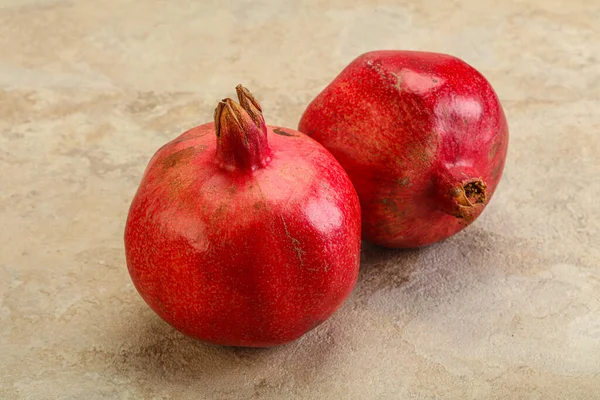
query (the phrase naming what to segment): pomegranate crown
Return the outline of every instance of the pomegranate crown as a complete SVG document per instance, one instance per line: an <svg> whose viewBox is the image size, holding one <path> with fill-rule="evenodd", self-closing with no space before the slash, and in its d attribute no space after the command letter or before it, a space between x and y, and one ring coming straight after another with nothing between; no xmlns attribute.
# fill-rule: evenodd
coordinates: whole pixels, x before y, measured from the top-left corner
<svg viewBox="0 0 600 400"><path fill-rule="evenodd" d="M267 166L271 159L271 151L268 144L267 129L262 112L261 106L248 89L239 84L236 88L239 104L230 98L224 99L218 103L214 115L214 122L217 144L217 154L221 167L230 171L254 171Z"/></svg>

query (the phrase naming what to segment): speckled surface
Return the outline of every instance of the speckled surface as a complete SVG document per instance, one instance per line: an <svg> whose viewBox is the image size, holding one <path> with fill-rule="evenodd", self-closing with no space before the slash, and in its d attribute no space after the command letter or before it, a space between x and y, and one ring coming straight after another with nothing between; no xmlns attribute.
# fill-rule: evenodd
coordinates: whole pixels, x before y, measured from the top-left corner
<svg viewBox="0 0 600 400"><path fill-rule="evenodd" d="M327 1L247 2L2 0L0 7L0 222L0 399L343 399L503 399L600 399L600 185L600 64L599 3L592 1ZM452 53L481 70L495 87L505 107L511 130L509 156L504 178L491 205L475 224L450 240L419 251L386 251L365 245L361 274L353 296L333 318L293 344L268 350L231 349L202 344L180 335L156 317L141 300L130 282L124 263L122 234L128 206L150 155L161 145L187 128L210 120L217 100L232 95L236 83L244 83L261 100L268 123L295 127L305 105L354 57L365 51L384 48L415 49Z"/></svg>

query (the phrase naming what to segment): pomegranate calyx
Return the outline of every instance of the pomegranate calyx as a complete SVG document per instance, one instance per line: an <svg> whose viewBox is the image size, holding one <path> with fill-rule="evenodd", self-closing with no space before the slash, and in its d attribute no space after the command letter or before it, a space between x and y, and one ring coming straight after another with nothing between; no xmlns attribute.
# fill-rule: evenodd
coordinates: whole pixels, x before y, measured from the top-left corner
<svg viewBox="0 0 600 400"><path fill-rule="evenodd" d="M474 208L480 205L485 205L486 201L486 192L487 184L480 178L476 179L470 180L452 189L450 193L459 207L450 213L458 218L462 218L468 220L474 218Z"/></svg>
<svg viewBox="0 0 600 400"><path fill-rule="evenodd" d="M246 88L238 84L236 88L240 104L229 98L223 99L217 106L214 113L215 131L217 138L217 154L221 167L230 171L238 170L247 171L253 171L267 165L271 159L271 153L267 139L267 129L262 114L260 105Z"/></svg>
<svg viewBox="0 0 600 400"><path fill-rule="evenodd" d="M262 109L260 105L253 96L249 90L240 84L235 87L236 91L240 105L249 115L258 127L266 133L266 126L264 118L262 114Z"/></svg>
<svg viewBox="0 0 600 400"><path fill-rule="evenodd" d="M471 221L481 212L487 201L487 184L480 178L468 178L476 176L472 170L458 166L446 166L441 168L434 182L435 191L434 200L434 207L448 214L466 221Z"/></svg>

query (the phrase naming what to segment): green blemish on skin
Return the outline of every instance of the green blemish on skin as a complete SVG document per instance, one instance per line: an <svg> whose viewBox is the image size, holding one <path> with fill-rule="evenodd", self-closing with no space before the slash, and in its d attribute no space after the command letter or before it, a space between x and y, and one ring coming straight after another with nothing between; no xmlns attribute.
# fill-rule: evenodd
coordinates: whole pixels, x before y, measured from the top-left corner
<svg viewBox="0 0 600 400"><path fill-rule="evenodd" d="M275 133L282 136L290 137L294 137L297 135L294 135L288 132L282 130L278 128L274 128L273 131Z"/></svg>
<svg viewBox="0 0 600 400"><path fill-rule="evenodd" d="M169 197L176 197L179 193L180 190L183 186L183 182L180 177L175 177L172 179L168 180L168 186L169 190L168 193Z"/></svg>
<svg viewBox="0 0 600 400"><path fill-rule="evenodd" d="M407 213L403 210L401 210L397 203L392 199L390 198L385 198L381 200L382 204L384 204L385 207L387 212L398 218L401 218Z"/></svg>
<svg viewBox="0 0 600 400"><path fill-rule="evenodd" d="M261 213L268 210L268 205L263 201L257 201L253 203L253 206L254 212L259 213Z"/></svg>
<svg viewBox="0 0 600 400"><path fill-rule="evenodd" d="M397 179L397 182L398 186L403 187L407 187L411 185L411 181L409 177L405 177Z"/></svg>
<svg viewBox="0 0 600 400"><path fill-rule="evenodd" d="M498 152L501 146L501 142L499 141L493 144L488 154L488 159L490 160L494 159Z"/></svg>
<svg viewBox="0 0 600 400"><path fill-rule="evenodd" d="M502 171L502 163L500 160L494 168L492 172L493 177L497 180L499 178Z"/></svg>
<svg viewBox="0 0 600 400"><path fill-rule="evenodd" d="M169 169L175 167L179 163L183 161L192 157L196 152L195 148L192 146L178 151L166 157L161 163L164 169Z"/></svg>

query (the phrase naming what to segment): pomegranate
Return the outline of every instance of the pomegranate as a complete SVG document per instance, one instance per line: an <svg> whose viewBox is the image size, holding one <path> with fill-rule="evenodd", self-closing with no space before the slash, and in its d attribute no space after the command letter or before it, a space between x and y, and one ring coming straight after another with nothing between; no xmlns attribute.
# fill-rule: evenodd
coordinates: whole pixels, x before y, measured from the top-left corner
<svg viewBox="0 0 600 400"><path fill-rule="evenodd" d="M354 287L358 275L361 229L359 200L348 176L332 155L317 142L294 130L265 125L260 105L244 87L237 86L239 104L230 99L222 100L216 108L214 122L193 128L159 149L150 161L130 208L125 230L125 244L127 264L133 283L143 298L160 317L183 333L201 340L222 345L264 347L282 344L296 339L328 318L338 309Z"/></svg>
<svg viewBox="0 0 600 400"><path fill-rule="evenodd" d="M496 94L486 79L475 69L459 59L448 55L426 52L400 51L377 51L363 54L346 67L308 106L299 124L299 129L324 145L338 160L351 178L360 198L364 239L379 245L394 248L418 247L442 240L458 232L476 219L491 199L503 172L508 143L508 128L503 110Z"/></svg>

